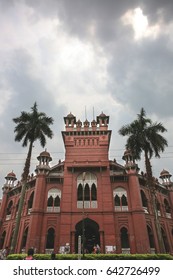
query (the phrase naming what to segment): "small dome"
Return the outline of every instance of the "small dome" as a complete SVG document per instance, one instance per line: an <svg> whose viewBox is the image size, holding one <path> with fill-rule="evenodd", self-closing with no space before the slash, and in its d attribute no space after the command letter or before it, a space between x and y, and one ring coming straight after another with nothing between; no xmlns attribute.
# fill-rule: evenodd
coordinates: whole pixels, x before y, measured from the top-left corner
<svg viewBox="0 0 173 280"><path fill-rule="evenodd" d="M39 156L37 158L39 161L41 157L44 157L49 158L49 161L52 161L52 159L49 152L48 153L46 149L45 151L41 152Z"/></svg>
<svg viewBox="0 0 173 280"><path fill-rule="evenodd" d="M163 169L160 174L160 177L165 176L171 176L169 172L167 170Z"/></svg>
<svg viewBox="0 0 173 280"><path fill-rule="evenodd" d="M102 118L107 116L102 112L99 116L100 117Z"/></svg>
<svg viewBox="0 0 173 280"><path fill-rule="evenodd" d="M46 151L41 152L40 155L41 156L50 157L50 153L45 150Z"/></svg>
<svg viewBox="0 0 173 280"><path fill-rule="evenodd" d="M9 172L11 173L8 173L7 177L16 177L16 174L13 172Z"/></svg>
<svg viewBox="0 0 173 280"><path fill-rule="evenodd" d="M10 178L14 178L12 179L17 180L16 175L13 171L9 173L8 173L6 177L5 178L5 179Z"/></svg>
<svg viewBox="0 0 173 280"><path fill-rule="evenodd" d="M124 152L124 156L128 155L132 155L132 153L130 149L128 149Z"/></svg>
<svg viewBox="0 0 173 280"><path fill-rule="evenodd" d="M67 116L67 118L75 118L75 116L70 112Z"/></svg>

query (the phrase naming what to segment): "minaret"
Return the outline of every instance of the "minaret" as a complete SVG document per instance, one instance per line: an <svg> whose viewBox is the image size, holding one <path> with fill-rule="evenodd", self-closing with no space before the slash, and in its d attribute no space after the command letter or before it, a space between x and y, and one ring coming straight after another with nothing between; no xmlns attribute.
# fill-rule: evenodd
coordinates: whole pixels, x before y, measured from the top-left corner
<svg viewBox="0 0 173 280"><path fill-rule="evenodd" d="M1 226L2 218L6 216L5 214L7 206L8 193L13 187L14 189L14 183L17 179L15 174L12 170L12 172L8 173L6 177L5 176L6 181L2 188L3 192L2 203L1 203L0 220L0 224Z"/></svg>
<svg viewBox="0 0 173 280"><path fill-rule="evenodd" d="M98 116L97 117L97 122L99 125L100 130L107 130L108 128L109 120L109 116L106 116L103 112Z"/></svg>
<svg viewBox="0 0 173 280"><path fill-rule="evenodd" d="M162 185L166 187L167 188L169 192L169 196L171 205L171 210L173 206L173 182L171 181L171 177L172 175L166 170L164 168L160 174L160 177L158 177L162 179Z"/></svg>
<svg viewBox="0 0 173 280"><path fill-rule="evenodd" d="M6 177L5 176L6 181L2 189L3 191L3 193L8 191L12 189L14 187L14 183L17 179L15 174L12 170L12 172L8 173Z"/></svg>
<svg viewBox="0 0 173 280"><path fill-rule="evenodd" d="M144 251L149 253L150 252L148 236L146 223L145 214L142 205L142 201L141 197L140 188L138 177L138 171L139 169L135 161L131 151L129 149L124 152L123 158L125 161L125 166L128 177L129 191L129 204L131 204L131 209L129 208L131 211L132 215L132 224L135 226L133 227L135 238L138 242L133 246L136 246L136 250L134 250L138 253L142 253Z"/></svg>
<svg viewBox="0 0 173 280"><path fill-rule="evenodd" d="M131 151L128 149L124 152L124 154L122 158L125 162L125 166L126 170L129 170L133 169L137 171L138 169L138 168L137 164L136 164L133 156Z"/></svg>
<svg viewBox="0 0 173 280"><path fill-rule="evenodd" d="M46 150L41 153L40 154L37 158L39 161L39 165L37 165L35 172L38 174L45 174L43 173L47 174L47 171L48 173L50 169L49 162L53 160L52 159L49 153Z"/></svg>
<svg viewBox="0 0 173 280"><path fill-rule="evenodd" d="M66 126L64 127L66 127L66 131L68 131L73 130L74 126L76 123L76 118L70 111L70 115L69 113L65 118L64 116L64 121Z"/></svg>
<svg viewBox="0 0 173 280"><path fill-rule="evenodd" d="M37 175L35 187L34 197L32 209L30 215L30 225L29 229L28 236L27 248L32 247L36 248L36 249L40 248L41 236L42 227L43 221L43 214L45 210L45 205L46 181L46 176L48 175L50 168L49 163L52 159L49 153L46 150L41 153L40 154L37 158L39 160L39 164L36 166L36 170L35 171Z"/></svg>

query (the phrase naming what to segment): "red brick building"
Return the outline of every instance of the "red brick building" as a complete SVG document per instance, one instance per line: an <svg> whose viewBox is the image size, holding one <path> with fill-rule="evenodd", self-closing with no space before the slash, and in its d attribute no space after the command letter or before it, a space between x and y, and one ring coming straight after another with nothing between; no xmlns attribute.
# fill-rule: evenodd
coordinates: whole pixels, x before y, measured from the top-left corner
<svg viewBox="0 0 173 280"><path fill-rule="evenodd" d="M76 117L71 114L64 118L65 124L65 129L62 133L65 149L65 160L52 167L48 165L52 159L50 154L46 151L42 152L38 157L38 164L36 168L36 174L29 177L19 231L16 253L33 246L40 253L49 252L54 249L56 253L64 251L67 247L72 252L78 252L79 236L84 237L84 247L87 252L92 252L94 244L99 244L101 252L132 253L148 253L161 252L156 221L156 217L159 225L165 252L173 253L173 185L171 181L169 172L163 170L160 175L161 184L156 178L155 182L156 196L156 215L153 208L151 188L147 184L145 175L141 174L129 151L125 152L123 156L125 162L124 166L110 160L108 156L111 132L108 128L109 117L102 113L90 124L87 120L82 124L80 120L76 122ZM3 190L3 194L0 213L0 249L11 244L19 202L21 187L20 181L16 184L16 175L12 172L7 175Z"/></svg>

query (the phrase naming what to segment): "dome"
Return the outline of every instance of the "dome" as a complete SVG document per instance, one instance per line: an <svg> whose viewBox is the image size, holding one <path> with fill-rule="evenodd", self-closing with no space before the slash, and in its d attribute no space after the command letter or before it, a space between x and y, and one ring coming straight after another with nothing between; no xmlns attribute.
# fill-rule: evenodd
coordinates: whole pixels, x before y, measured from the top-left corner
<svg viewBox="0 0 173 280"><path fill-rule="evenodd" d="M49 152L48 153L46 149L45 151L41 152L39 156L37 158L39 161L41 157L44 157L49 158L49 161L53 160L52 159Z"/></svg>
<svg viewBox="0 0 173 280"><path fill-rule="evenodd" d="M8 173L6 177L5 178L5 179L9 178L13 178L15 181L17 178L16 179L16 175L13 171L9 173Z"/></svg>
<svg viewBox="0 0 173 280"><path fill-rule="evenodd" d="M124 156L131 155L132 155L132 153L130 149L128 149L124 152Z"/></svg>
<svg viewBox="0 0 173 280"><path fill-rule="evenodd" d="M102 118L107 117L103 112L98 116Z"/></svg>
<svg viewBox="0 0 173 280"><path fill-rule="evenodd" d="M169 172L167 170L163 169L160 174L160 177L165 176L171 176Z"/></svg>
<svg viewBox="0 0 173 280"><path fill-rule="evenodd" d="M67 118L75 118L75 116L70 112L67 116Z"/></svg>
<svg viewBox="0 0 173 280"><path fill-rule="evenodd" d="M41 152L40 155L40 156L49 157L50 157L50 153L45 150L46 151Z"/></svg>

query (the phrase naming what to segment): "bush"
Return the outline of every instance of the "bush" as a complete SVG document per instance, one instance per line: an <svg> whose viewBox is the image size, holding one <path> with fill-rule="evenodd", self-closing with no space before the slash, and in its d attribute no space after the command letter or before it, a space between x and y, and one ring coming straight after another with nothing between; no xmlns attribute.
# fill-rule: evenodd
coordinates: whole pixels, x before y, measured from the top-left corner
<svg viewBox="0 0 173 280"><path fill-rule="evenodd" d="M173 260L173 256L168 254L85 254L84 259L82 255L81 254L81 259L90 260ZM56 254L56 260L78 260L78 254ZM10 254L12 255L8 255L7 258L9 260L23 260L26 256L26 254ZM51 258L50 254L34 254L34 258L37 260L51 260Z"/></svg>

